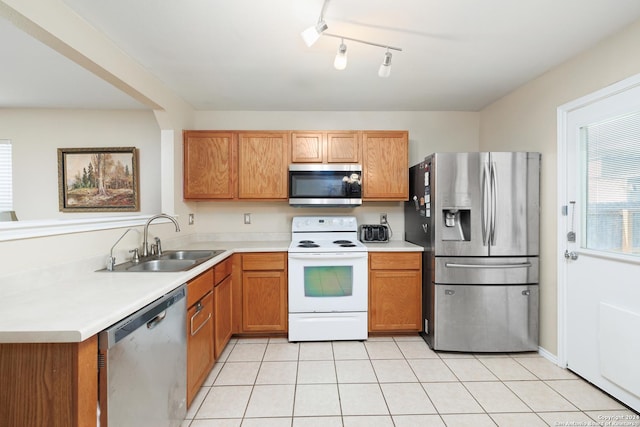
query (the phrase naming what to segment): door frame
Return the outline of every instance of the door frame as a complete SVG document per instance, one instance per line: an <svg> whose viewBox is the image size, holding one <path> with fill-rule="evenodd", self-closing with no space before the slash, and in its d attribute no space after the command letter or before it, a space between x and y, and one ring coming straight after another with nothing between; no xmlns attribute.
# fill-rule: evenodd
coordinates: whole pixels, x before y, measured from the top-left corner
<svg viewBox="0 0 640 427"><path fill-rule="evenodd" d="M567 300L566 296L567 288L567 263L564 257L564 252L567 248L566 234L571 212L563 214L563 206L568 205L567 186L567 169L569 132L572 130L568 128L569 115L573 112L594 103L640 86L640 73L613 84L557 107L557 206L558 210L557 233L557 251L556 255L557 265L557 330L558 344L557 364L562 368L567 368L567 335L566 331L567 317Z"/></svg>

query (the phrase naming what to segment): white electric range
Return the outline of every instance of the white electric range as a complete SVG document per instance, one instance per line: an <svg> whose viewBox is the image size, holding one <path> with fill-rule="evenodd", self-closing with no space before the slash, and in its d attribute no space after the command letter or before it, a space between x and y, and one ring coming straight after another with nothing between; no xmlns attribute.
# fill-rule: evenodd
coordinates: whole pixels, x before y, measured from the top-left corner
<svg viewBox="0 0 640 427"><path fill-rule="evenodd" d="M352 216L303 216L292 218L292 241L288 251L288 283L289 341L358 340L366 340L368 336L367 310L368 304L368 256L367 249L357 238L358 227L356 218Z"/></svg>

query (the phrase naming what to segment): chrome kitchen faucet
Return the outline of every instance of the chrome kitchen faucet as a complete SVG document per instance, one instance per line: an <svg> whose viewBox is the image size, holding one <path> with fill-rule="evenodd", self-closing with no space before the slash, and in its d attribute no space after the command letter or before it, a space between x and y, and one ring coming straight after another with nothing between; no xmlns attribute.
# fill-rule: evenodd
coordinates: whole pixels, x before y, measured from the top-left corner
<svg viewBox="0 0 640 427"><path fill-rule="evenodd" d="M165 218L170 220L174 223L176 228L175 231L177 232L181 231L179 225L176 219L166 214L159 214L150 218L146 223L144 227L143 242L142 248L142 252L141 256L145 257L149 255L148 236L148 230L150 223L156 219L161 218ZM158 250L160 250L160 246L159 239L156 239Z"/></svg>

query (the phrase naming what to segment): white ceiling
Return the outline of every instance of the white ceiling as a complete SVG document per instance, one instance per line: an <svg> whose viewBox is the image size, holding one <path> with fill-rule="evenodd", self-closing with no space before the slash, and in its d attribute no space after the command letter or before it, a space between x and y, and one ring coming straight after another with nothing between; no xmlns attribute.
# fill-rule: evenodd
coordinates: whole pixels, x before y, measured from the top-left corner
<svg viewBox="0 0 640 427"><path fill-rule="evenodd" d="M390 79L378 78L377 71L386 50L347 41L349 66L343 72L333 69L333 59L340 40L323 36L311 49L306 47L298 34L317 20L324 0L63 0L69 7L112 40L197 110L455 110L476 111L640 18L639 0L330 0L324 13L330 32L404 49L394 53ZM6 59L0 67L0 107L135 108L145 107L0 19L0 41L0 55Z"/></svg>

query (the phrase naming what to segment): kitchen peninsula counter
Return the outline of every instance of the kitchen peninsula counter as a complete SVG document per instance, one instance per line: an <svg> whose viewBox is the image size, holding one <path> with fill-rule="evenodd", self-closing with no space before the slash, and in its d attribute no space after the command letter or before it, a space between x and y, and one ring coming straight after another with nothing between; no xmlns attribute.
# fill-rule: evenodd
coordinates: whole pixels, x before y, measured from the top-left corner
<svg viewBox="0 0 640 427"><path fill-rule="evenodd" d="M179 249L224 249L223 253L188 271L178 272L154 272L136 273L114 272L97 272L92 270L63 268L37 271L0 278L0 343L65 343L82 342L169 292L237 252L287 252L290 243L287 239L274 241L199 241L181 245ZM423 251L421 247L402 241L392 241L387 243L367 244L368 251Z"/></svg>

